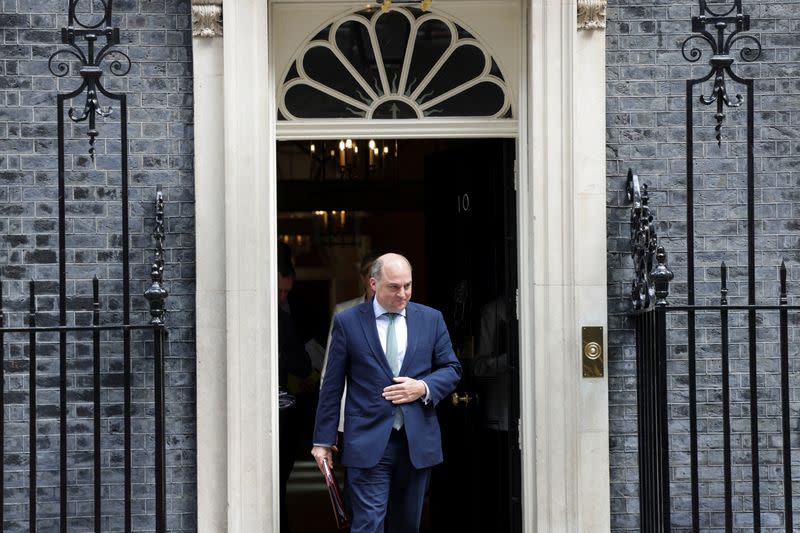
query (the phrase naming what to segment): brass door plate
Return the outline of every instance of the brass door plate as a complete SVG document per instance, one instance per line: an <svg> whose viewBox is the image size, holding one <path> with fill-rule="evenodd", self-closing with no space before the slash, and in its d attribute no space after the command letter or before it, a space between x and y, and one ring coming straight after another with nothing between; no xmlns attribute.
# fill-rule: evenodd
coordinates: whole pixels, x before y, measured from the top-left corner
<svg viewBox="0 0 800 533"><path fill-rule="evenodd" d="M604 376L603 326L584 326L582 329L582 361L583 377L588 378L600 378Z"/></svg>

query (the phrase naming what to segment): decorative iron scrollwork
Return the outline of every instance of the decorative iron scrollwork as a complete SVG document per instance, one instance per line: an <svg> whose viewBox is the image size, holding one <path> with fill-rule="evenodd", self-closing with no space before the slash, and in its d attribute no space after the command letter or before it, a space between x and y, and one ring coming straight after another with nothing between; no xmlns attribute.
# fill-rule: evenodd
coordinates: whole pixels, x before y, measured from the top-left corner
<svg viewBox="0 0 800 533"><path fill-rule="evenodd" d="M709 96L701 95L699 101L705 105L717 104L715 116L716 124L715 129L717 142L721 146L721 130L725 117L724 106L737 108L741 106L743 99L742 94L736 94L733 98L729 95L726 84L726 76L740 83L744 81L731 70L734 60L731 50L733 45L741 41L749 41L751 45L744 45L740 52L741 59L746 62L753 62L760 57L762 48L759 40L754 36L741 34L741 32L750 30L750 16L742 13L742 0L734 0L733 5L723 12L717 11L718 6L710 7L705 0L699 0L701 14L692 18L692 31L696 33L686 38L682 46L682 55L688 61L694 63L702 59L703 53L697 45L704 43L710 47L712 54L709 60L711 70L705 77L696 80L702 82L714 78L713 87ZM726 38L725 33L729 26L733 26L733 30ZM706 28L710 27L716 30L716 37Z"/></svg>
<svg viewBox="0 0 800 533"><path fill-rule="evenodd" d="M102 94L113 99L116 95L106 90L100 81L103 71L103 65L107 63L109 72L116 76L124 76L130 71L131 63L129 56L113 47L121 42L119 28L112 27L112 0L95 0L91 3L80 0L69 0L68 25L62 29L62 43L70 46L56 51L49 57L48 66L52 74L58 77L65 77L71 72L65 56L71 56L81 64L78 71L83 81L80 87L65 96L72 99L86 90L86 99L82 110L69 109L68 116L74 122L82 122L88 119L89 153L93 160L95 155L95 140L98 134L96 127L96 116L105 117L111 115L112 107L100 107L98 95ZM95 15L93 6L102 6L102 18L88 22L80 18ZM83 3L89 5L86 9L89 13L80 13L77 7ZM97 51L97 40L105 38L105 43ZM85 50L78 44L81 37L85 45Z"/></svg>
<svg viewBox="0 0 800 533"><path fill-rule="evenodd" d="M156 226L152 235L156 242L155 255L155 259L151 267L151 284L144 294L150 305L151 324L156 325L164 325L164 316L165 310L164 301L168 296L168 292L163 286L164 254L163 242L165 238L164 219L164 202L162 188L158 185L156 196Z"/></svg>
<svg viewBox="0 0 800 533"><path fill-rule="evenodd" d="M649 196L646 184L640 184L638 176L630 168L627 177L627 186L626 190L628 202L633 204L631 211L631 253L636 276L632 283L631 302L634 310L640 311L650 308L653 304L666 305L666 298L668 294L668 285L674 276L666 265L666 253L663 247L658 246L658 237L653 222L654 218L649 206Z"/></svg>

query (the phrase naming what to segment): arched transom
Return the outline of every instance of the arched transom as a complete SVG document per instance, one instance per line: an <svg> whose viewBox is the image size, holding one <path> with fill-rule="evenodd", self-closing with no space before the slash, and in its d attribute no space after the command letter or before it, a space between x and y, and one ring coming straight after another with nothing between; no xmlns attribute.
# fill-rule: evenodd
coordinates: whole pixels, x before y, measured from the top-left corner
<svg viewBox="0 0 800 533"><path fill-rule="evenodd" d="M506 82L497 64L484 45L462 26L437 14L424 12L417 8L402 6L384 12L379 9L366 9L345 16L325 27L304 44L291 62L278 95L279 121L290 121L306 119L414 119L448 117L512 118L511 99Z"/></svg>

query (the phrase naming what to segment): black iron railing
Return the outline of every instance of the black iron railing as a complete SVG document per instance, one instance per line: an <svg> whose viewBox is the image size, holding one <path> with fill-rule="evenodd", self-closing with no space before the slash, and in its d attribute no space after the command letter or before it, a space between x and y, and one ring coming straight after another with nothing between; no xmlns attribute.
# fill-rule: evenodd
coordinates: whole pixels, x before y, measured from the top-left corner
<svg viewBox="0 0 800 533"><path fill-rule="evenodd" d="M633 253L637 265L644 265L632 291L633 315L636 336L641 530L649 532L670 531L673 523L671 513L673 496L686 496L686 484L677 482L670 464L670 455L689 454L689 493L691 500L691 531L701 531L698 440L700 436L722 432L722 479L705 481L720 481L724 494L712 494L710 498L724 497L724 525L727 532L734 528L734 492L732 435L742 433L733 431L731 422L743 415L733 416L731 410L731 390L742 392L742 387L731 384L731 351L743 346L745 338L731 339L731 332L746 326L747 359L749 379L746 388L750 418L749 464L752 505L748 511L754 531L761 529L761 495L759 451L761 436L757 422L759 415L758 377L767 374L765 381L780 383L780 417L783 526L787 532L793 531L791 412L790 400L789 317L797 319L800 306L788 304L787 269L784 262L778 267L780 293L773 304L753 304L733 305L729 303L728 268L723 261L719 269L719 305L668 305L669 282L674 277L666 265L666 255L651 227L654 223L645 188L640 188L636 174L629 174L629 197L634 204L632 211ZM719 362L720 374L719 404L721 428L709 423L702 432L698 428L697 344L712 348L713 354L703 361ZM774 322L777 326L780 367L776 376L768 370L758 370L759 356L755 343L758 333ZM670 402L670 396L676 392L676 378L682 380L685 375L687 379L689 449L681 448L674 438L681 430L670 431L673 421L670 409L683 404L683 400ZM669 357L668 347L686 345L686 369ZM706 335L701 344L691 332L702 326ZM669 327L671 317L678 324L687 324L676 332ZM670 485L677 485L685 492L676 495ZM718 337L708 335L709 331L718 332Z"/></svg>
<svg viewBox="0 0 800 533"><path fill-rule="evenodd" d="M627 194L629 202L633 203L631 218L631 234L632 254L637 275L634 281L631 293L631 302L634 310L633 321L635 325L637 358L637 391L641 525L642 531L668 531L670 522L670 484L668 414L667 398L666 305L669 283L674 276L666 266L666 254L663 248L658 246L658 238L654 224L654 217L649 208L649 198L646 185L640 185L637 175L629 170Z"/></svg>
<svg viewBox="0 0 800 533"><path fill-rule="evenodd" d="M120 43L120 30L112 25L112 0L68 0L68 25L61 30L64 47L51 56L48 67L57 78L78 75L82 83L74 90L57 96L58 168L58 282L30 280L27 285L27 325L13 323L8 319L19 312L19 302L3 300L3 287L16 282L0 279L0 382L5 384L0 400L0 492L4 497L0 510L0 524L6 524L5 509L19 500L8 501L21 492L27 493L27 528L14 516L14 526L34 533L38 529L67 531L72 520L74 530L133 530L134 485L141 498L155 500L155 530L166 532L166 495L164 375L165 303L167 293L163 285L164 253L164 201L160 186L156 192L155 257L151 270L151 284L143 294L149 304L150 320L133 321L131 303L127 112L127 96L106 90L101 80L104 69L117 76L126 75L131 65L128 56L114 47ZM118 104L120 155L119 243L121 250L121 274L106 280L68 280L65 115L76 124L85 123L91 159L96 159L97 117L110 117L114 108L100 106L103 98ZM154 443L145 454L148 464L134 464L133 449L132 391L134 384L132 333L137 333L136 346L152 357L152 380L145 379L139 405L152 399L153 408L137 414L137 421L144 419L153 423ZM27 402L27 488L15 477L13 490L6 486L7 456L6 442L13 437L20 444L24 438L5 416L6 406L18 406ZM70 455L76 453L74 440L83 437L70 428L87 412L85 404L91 404L92 521L82 521L87 501L84 463L69 465ZM38 456L56 447L44 429L57 412L58 481L54 488L52 463L46 472L38 462ZM17 373L27 373L27 390L10 389L6 367ZM85 95L80 111L72 107L65 114L65 103ZM91 300L87 304L80 295L91 282ZM82 364L87 349L92 363L75 370L73 365ZM55 306L36 304L57 294ZM79 461L85 461L87 444L81 443ZM103 308L103 301L115 301L121 295L121 303ZM38 485L45 473L49 474L47 487ZM123 436L122 447L114 439L119 431ZM58 513L51 507L57 493ZM121 432L115 420L121 412ZM115 471L121 462L121 481ZM74 414L81 403L81 415ZM27 369L22 365L27 353ZM104 446L104 435L111 443ZM57 388L57 402L52 393ZM122 454L120 462L113 457ZM121 389L121 402L116 393Z"/></svg>
<svg viewBox="0 0 800 533"><path fill-rule="evenodd" d="M102 399L104 389L102 363L104 355L114 358L122 352L123 361L122 386L125 399L123 429L125 435L124 454L124 474L125 512L123 516L104 515L114 530L120 522L127 531L131 531L132 456L130 402L132 378L131 367L131 331L150 332L152 336L147 343L152 345L154 403L153 422L155 426L154 476L150 483L154 486L156 509L156 531L166 532L166 482L164 425L165 421L164 390L164 341L166 332L163 320L165 292L157 279L145 294L155 305L154 295L163 295L149 324L104 323L103 315L117 316L116 311L101 311L100 280L95 276L91 283L91 304L83 309L70 309L70 312L91 312L91 325L70 325L54 319L52 312L37 310L37 287L51 282L28 280L28 301L27 326L7 326L2 286L11 282L0 280L0 383L6 383L5 367L10 363L16 367L18 362L7 360L7 346L27 351L28 449L28 531L36 532L40 517L38 478L41 472L37 462L41 432L39 424L43 419L38 414L44 405L36 400L41 389L51 389L48 368L39 366L38 351L40 347L52 348L52 334L58 335L60 364L59 397L63 402L59 406L59 480L59 531L67 531L69 520L70 483L68 479L69 425L75 421L67 417L71 406L67 399L76 387L67 383L68 354L75 357L75 346L85 344L91 338L91 396L93 427L93 530L99 532L109 528L103 525L103 488L114 484L104 480L103 455L118 449L105 450L101 444L101 436L106 431L101 425L108 420L102 416L105 405ZM5 393L0 395L0 452L4 459L7 452L19 454L19 450L6 449L6 421L4 415L7 406L14 405L7 401ZM112 344L113 333L121 333L124 340L122 351L113 346L104 354L100 344ZM0 461L0 492L6 494L4 461ZM4 509L7 503L5 496L0 509L0 524L4 523ZM73 481L72 488L79 488Z"/></svg>
<svg viewBox="0 0 800 533"><path fill-rule="evenodd" d="M632 202L631 239L636 276L632 292L632 318L636 329L641 531L670 531L675 523L688 530L699 531L709 523L701 521L701 498L724 498L724 530L731 531L742 524L760 532L763 512L760 450L767 435L759 430L759 419L778 417L771 404L771 412L759 411L759 383L779 383L780 434L780 463L781 479L783 529L793 531L791 460L789 321L800 307L788 304L786 265L778 266L779 294L772 303L760 304L756 302L754 138L754 81L735 74L733 48L744 62L756 61L762 52L758 38L744 33L750 29L750 17L743 13L741 0L712 4L699 0L699 15L692 18L693 34L683 42L683 57L694 64L703 57L702 46L710 50L706 75L686 81L686 278L680 280L685 288L685 306L668 302L669 284L674 276L667 266L666 252L658 242L646 188L631 171L628 177L628 200ZM723 261L719 266L719 304L696 304L695 195L695 108L696 104L715 107L715 143L721 147L727 108L746 107L746 303L733 305L729 301L728 269ZM720 434L721 480L706 470L701 481L700 457ZM780 363L777 372L764 363L764 352L776 328ZM683 522L671 513L676 497L690 504L689 522ZM696 98L695 88L710 81L711 91ZM747 96L732 93L728 82L745 87ZM719 369L718 382L708 379L708 367ZM704 365L704 384L698 384L698 360ZM715 488L701 494L700 483L716 483ZM775 496L777 483L770 478L769 494ZM698 426L698 407L708 413ZM704 450L699 450L699 437L704 437ZM734 364L735 368L736 383L731 383ZM734 492L737 483L746 484Z"/></svg>

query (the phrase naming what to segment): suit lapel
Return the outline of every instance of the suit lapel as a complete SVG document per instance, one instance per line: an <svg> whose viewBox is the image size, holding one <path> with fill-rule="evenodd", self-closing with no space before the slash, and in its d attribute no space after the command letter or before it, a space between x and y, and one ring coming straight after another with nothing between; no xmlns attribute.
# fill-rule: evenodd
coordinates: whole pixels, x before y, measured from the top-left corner
<svg viewBox="0 0 800 533"><path fill-rule="evenodd" d="M373 307L370 301L362 305L360 314L361 320L361 325L371 352L381 367L391 379L393 374L379 340Z"/></svg>
<svg viewBox="0 0 800 533"><path fill-rule="evenodd" d="M399 376L407 376L407 370L412 359L415 354L417 340L418 336L419 320L416 307L411 303L409 303L406 309L407 346Z"/></svg>

